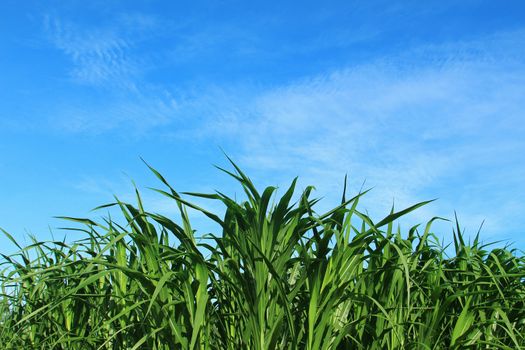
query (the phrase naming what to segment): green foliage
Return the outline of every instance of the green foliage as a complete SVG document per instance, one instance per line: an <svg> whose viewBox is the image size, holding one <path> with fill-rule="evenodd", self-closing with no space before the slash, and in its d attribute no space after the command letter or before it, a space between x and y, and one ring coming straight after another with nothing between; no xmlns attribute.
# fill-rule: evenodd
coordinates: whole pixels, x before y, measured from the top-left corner
<svg viewBox="0 0 525 350"><path fill-rule="evenodd" d="M258 192L248 177L232 162L235 172L225 171L239 182L246 195L246 201L239 203L221 193L209 194L187 193L183 194L222 202L227 210L222 218L195 205L177 193L157 171L151 169L166 188L157 191L174 200L180 209L181 219L176 222L167 217L145 211L138 190L136 206L117 200L110 205L119 207L126 224L122 225L108 218L99 224L87 219L63 218L83 224L80 230L85 237L70 244L63 242L37 242L21 248L5 230L5 235L19 247L19 252L1 259L0 344L5 349L404 349L517 349L525 347L525 259L512 250L497 248L490 250L476 240L466 244L458 227L454 232L454 255L449 257L431 230L432 219L421 232L416 225L405 235L394 229L394 220L426 203L421 203L390 215L376 223L356 208L363 193L347 200L343 194L342 204L322 215L313 211L317 200L309 198L313 187L306 188L296 203L292 203L296 180L281 198L276 198L274 186ZM222 232L197 239L188 217L187 208L199 210L220 226Z"/></svg>

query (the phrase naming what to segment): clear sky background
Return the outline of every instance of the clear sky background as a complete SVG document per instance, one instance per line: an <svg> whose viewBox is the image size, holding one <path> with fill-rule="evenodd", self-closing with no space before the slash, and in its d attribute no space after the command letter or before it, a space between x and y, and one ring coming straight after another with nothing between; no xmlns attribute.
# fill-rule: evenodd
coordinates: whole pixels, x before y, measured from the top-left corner
<svg viewBox="0 0 525 350"><path fill-rule="evenodd" d="M47 240L65 223L51 217L58 215L99 218L106 212L88 212L96 206L112 201L112 194L132 202L132 178L143 192L146 209L176 216L176 205L145 188L160 185L140 160L140 156L162 172L179 191L240 193L239 187L212 165L228 166L220 146L246 171L260 188L271 185L286 186L299 174L300 188L313 183L322 199L320 210L338 204L344 176L348 172L351 192L357 193L366 179L365 188L374 187L360 206L378 220L387 213L393 202L398 209L426 199L440 198L401 222L404 228L437 216L453 218L455 209L467 234L475 234L484 219L483 241L505 240L525 250L525 3L521 1L262 1L3 1L0 7L0 225L23 243L28 232ZM435 227L441 236L450 241L452 225L444 222ZM194 214L195 229L208 230L203 218ZM0 240L2 252L13 250L3 236ZM198 201L211 210L221 210L216 204Z"/></svg>

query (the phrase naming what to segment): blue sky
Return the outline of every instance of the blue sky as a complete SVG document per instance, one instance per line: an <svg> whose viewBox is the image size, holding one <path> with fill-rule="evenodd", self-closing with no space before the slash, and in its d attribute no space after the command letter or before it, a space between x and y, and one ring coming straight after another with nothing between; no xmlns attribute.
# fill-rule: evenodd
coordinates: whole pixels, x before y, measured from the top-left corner
<svg viewBox="0 0 525 350"><path fill-rule="evenodd" d="M439 216L453 218L455 209L467 234L475 234L484 219L481 236L485 241L506 240L525 250L525 183L525 16L525 4L521 1L343 1L339 2L153 1L4 1L0 5L0 225L23 243L27 232L48 240L64 223L51 217L58 215L98 218L105 212L89 213L95 206L112 201L112 194L132 202L132 178L143 192L147 209L176 216L176 206L145 188L159 185L140 160L141 156L162 172L178 190L204 192L219 189L233 195L240 191L231 180L213 168L213 164L227 166L221 147L261 186L285 186L298 174L302 187L313 183L322 199L320 210L335 205L341 193L344 174L349 174L351 192L357 192L362 186L375 188L364 199L361 208L377 219L387 213L393 201L398 209L427 199L440 198L400 223L408 226ZM451 224L443 223L435 226L440 236L450 240ZM194 214L196 228L209 229L204 218ZM214 203L201 202L207 209L220 210ZM10 251L6 239L0 238L3 251Z"/></svg>

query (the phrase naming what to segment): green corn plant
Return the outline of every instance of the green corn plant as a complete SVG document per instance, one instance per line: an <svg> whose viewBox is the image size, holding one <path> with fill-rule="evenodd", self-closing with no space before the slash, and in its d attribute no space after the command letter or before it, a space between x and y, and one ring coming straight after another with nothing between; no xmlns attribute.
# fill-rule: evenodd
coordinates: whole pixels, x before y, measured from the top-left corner
<svg viewBox="0 0 525 350"><path fill-rule="evenodd" d="M99 223L85 218L60 217L78 226L64 228L79 237L72 241L33 241L28 246L20 246L7 231L2 233L17 246L18 252L0 258L0 344L6 349L258 349L516 349L525 348L525 259L522 252L509 248L480 243L478 234L472 242L467 242L457 219L452 234L453 250L441 244L431 224L444 218L432 218L425 226L415 225L404 234L395 220L428 203L423 202L399 211L393 208L386 217L376 222L359 209L359 202L366 191L346 199L346 177L341 202L329 212L317 212L318 199L311 198L314 188L310 186L296 194L297 179L278 197L276 187L269 187L260 192L246 174L230 159L233 170L218 168L238 182L244 194L243 201L235 200L221 192L211 193L177 192L159 172L147 165L164 187L155 191L175 202L181 215L176 219L147 211L137 189L135 205L118 200L96 209L116 208L121 218L105 217ZM190 222L187 209L198 210L219 226L219 231L200 235ZM210 212L190 202L192 197L220 202L225 208L223 216Z"/></svg>

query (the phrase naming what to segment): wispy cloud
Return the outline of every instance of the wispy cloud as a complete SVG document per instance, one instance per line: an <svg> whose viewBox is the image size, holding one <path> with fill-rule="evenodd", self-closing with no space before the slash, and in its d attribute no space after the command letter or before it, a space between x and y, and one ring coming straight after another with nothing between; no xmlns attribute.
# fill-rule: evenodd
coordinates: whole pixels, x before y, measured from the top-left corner
<svg viewBox="0 0 525 350"><path fill-rule="evenodd" d="M87 25L61 19L59 16L45 16L44 27L51 44L68 58L71 64L68 73L74 83L93 88L80 100L58 102L53 113L49 120L53 128L69 133L83 133L100 134L120 128L140 134L158 126L168 124L176 113L178 105L172 93L161 86L149 83L143 79L143 75L155 66L153 57L140 48L142 43L155 36L157 31L162 32L161 27L162 21L155 17L139 14L120 14L107 24ZM95 96L91 101L91 93Z"/></svg>
<svg viewBox="0 0 525 350"><path fill-rule="evenodd" d="M132 42L121 35L113 28L84 29L70 22L65 22L56 17L46 16L44 22L44 27L51 41L58 49L63 51L72 61L73 67L70 72L71 76L76 82L95 85L108 84L133 88L130 77L136 73L136 61L130 57L129 52Z"/></svg>
<svg viewBox="0 0 525 350"><path fill-rule="evenodd" d="M188 135L214 140L217 144L234 143L229 152L263 181L282 184L292 176L301 175L303 184L316 184L320 193L328 193L328 200L339 197L344 173L350 174L352 190L358 191L364 179L375 190L365 198L365 207L376 209L375 216L387 212L394 198L397 208L439 196L440 200L414 217L422 222L435 214L450 217L453 209L457 209L464 224L473 232L485 217L485 232L504 236L503 228L516 233L525 223L515 220L525 209L517 198L525 196L525 189L520 179L525 178L525 166L519 155L525 152L523 119L525 78L523 31L507 32L468 41L453 42L415 47L397 56L379 57L367 64L351 65L270 88L243 85L194 89L183 93L162 86L136 87L141 60L131 54L136 43L116 27L86 31L54 19L48 19L46 26L54 44L72 59L72 76L82 83L112 86L129 92L101 106L66 109L68 117L60 119L70 131L106 131L129 125L145 131L154 130L161 138ZM187 59L210 47L197 34L174 49ZM190 117L193 121L165 131L158 128ZM145 19L141 22L146 31L154 24ZM243 46L256 45L248 37ZM216 35L206 38L217 43Z"/></svg>
<svg viewBox="0 0 525 350"><path fill-rule="evenodd" d="M388 210L394 197L397 206L401 207L436 196L442 199L430 209L422 210L417 217L428 219L432 213L451 217L451 210L457 209L471 233L476 230L482 219L486 217L485 232L503 235L519 230L523 223L509 226L508 222L516 222L516 214L525 210L525 206L517 202L517 195L525 196L525 187L520 181L525 174L525 165L520 157L525 152L524 127L525 64L518 59L523 51L522 32L501 33L482 40L418 48L397 57L380 59L370 64L351 67L295 82L254 96L245 106L217 105L216 119L208 121L208 130L220 130L239 140L242 145L234 151L237 158L260 174L260 180L279 172L283 176L300 174L306 183L313 183L333 198L340 193L343 173L349 173L356 190L365 178L368 185L377 187L365 202L383 213Z"/></svg>
<svg viewBox="0 0 525 350"><path fill-rule="evenodd" d="M116 97L109 99L98 104L91 105L87 104L77 105L67 104L59 106L59 111L51 117L53 127L61 132L72 133L86 133L94 135L98 135L119 129L124 130L132 137L143 135L156 128L171 123L177 116L178 104L169 94L156 96L144 95L138 93L130 96Z"/></svg>

